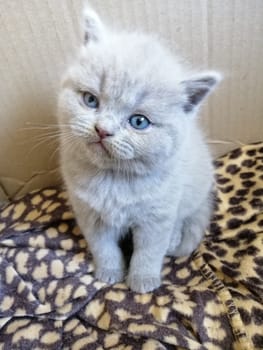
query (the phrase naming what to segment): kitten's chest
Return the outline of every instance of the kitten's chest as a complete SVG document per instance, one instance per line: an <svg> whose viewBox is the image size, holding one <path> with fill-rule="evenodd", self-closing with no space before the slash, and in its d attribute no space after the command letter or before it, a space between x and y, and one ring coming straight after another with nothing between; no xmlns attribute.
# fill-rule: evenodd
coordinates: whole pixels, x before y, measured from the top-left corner
<svg viewBox="0 0 263 350"><path fill-rule="evenodd" d="M83 178L82 181L79 181L76 189L78 197L87 204L88 208L95 211L104 221L112 225L126 225L131 220L135 210L136 205L136 201L138 201L138 192L128 182L116 180L111 178L105 178L98 177L96 178Z"/></svg>

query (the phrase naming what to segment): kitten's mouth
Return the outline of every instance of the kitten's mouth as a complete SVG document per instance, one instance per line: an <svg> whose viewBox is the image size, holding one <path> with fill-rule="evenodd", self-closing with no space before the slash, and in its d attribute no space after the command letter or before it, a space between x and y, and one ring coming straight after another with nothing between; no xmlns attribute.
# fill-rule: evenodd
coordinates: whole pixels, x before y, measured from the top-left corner
<svg viewBox="0 0 263 350"><path fill-rule="evenodd" d="M111 156L108 150L103 143L103 141L102 140L92 143L104 151L107 155L107 156L111 157Z"/></svg>

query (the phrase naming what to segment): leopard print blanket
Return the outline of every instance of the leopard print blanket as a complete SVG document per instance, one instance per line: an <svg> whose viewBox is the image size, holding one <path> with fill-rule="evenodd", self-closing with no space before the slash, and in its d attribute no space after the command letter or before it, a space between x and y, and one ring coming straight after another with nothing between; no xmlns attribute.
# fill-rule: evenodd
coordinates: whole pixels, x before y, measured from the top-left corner
<svg viewBox="0 0 263 350"><path fill-rule="evenodd" d="M263 143L241 147L215 161L217 189L215 215L201 247L188 258L165 258L162 274L163 278L162 286L152 293L137 294L129 290L125 284L121 283L110 286L100 282L94 278L92 257L81 234L68 205L66 192L55 188L34 191L6 206L0 213L0 349L53 349L74 350L87 349L152 350L163 349L220 350L236 350L263 349Z"/></svg>

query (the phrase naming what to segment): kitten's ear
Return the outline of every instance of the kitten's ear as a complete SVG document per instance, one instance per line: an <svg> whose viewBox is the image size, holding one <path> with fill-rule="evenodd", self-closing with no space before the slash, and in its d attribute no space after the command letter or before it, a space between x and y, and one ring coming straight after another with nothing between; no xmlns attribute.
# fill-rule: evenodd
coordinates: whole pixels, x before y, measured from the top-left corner
<svg viewBox="0 0 263 350"><path fill-rule="evenodd" d="M199 106L204 99L216 86L222 79L220 74L216 72L209 72L205 73L199 74L181 82L181 86L183 90L184 100L183 104L183 108L186 113L192 112L195 108Z"/></svg>
<svg viewBox="0 0 263 350"><path fill-rule="evenodd" d="M86 5L84 9L83 15L84 27L84 44L85 46L89 44L90 42L95 41L99 41L103 36L104 30L105 32L104 26L96 12L93 9Z"/></svg>

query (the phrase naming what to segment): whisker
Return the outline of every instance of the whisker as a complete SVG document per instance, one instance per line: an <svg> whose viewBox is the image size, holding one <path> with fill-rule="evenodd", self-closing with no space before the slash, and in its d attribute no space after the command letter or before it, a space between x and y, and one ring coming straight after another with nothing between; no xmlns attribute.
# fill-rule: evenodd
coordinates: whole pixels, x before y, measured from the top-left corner
<svg viewBox="0 0 263 350"><path fill-rule="evenodd" d="M46 144L46 140L42 140L40 141L33 146L26 155L26 157L28 157L38 148L44 144ZM50 140L54 142L57 140Z"/></svg>

